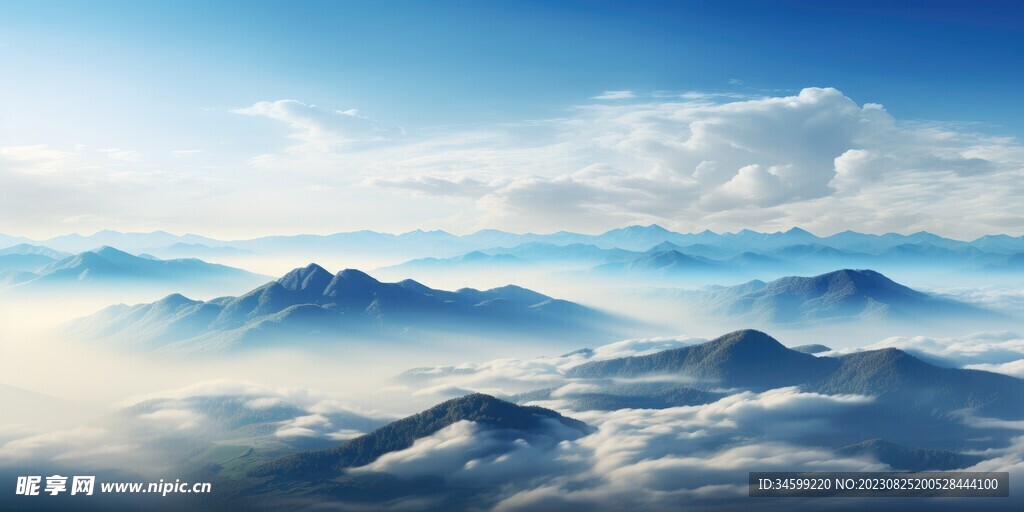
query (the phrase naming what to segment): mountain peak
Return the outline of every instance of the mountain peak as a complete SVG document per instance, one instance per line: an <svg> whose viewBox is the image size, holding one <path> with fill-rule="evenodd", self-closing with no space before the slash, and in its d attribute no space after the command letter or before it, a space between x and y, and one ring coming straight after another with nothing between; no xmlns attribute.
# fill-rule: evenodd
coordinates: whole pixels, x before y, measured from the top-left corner
<svg viewBox="0 0 1024 512"><path fill-rule="evenodd" d="M664 241L647 250L646 252L651 253L670 251L682 252L684 248L674 243L668 241Z"/></svg>
<svg viewBox="0 0 1024 512"><path fill-rule="evenodd" d="M537 303L551 299L551 297L532 290L515 285L508 285L487 290L487 292L497 295L503 298L533 303Z"/></svg>
<svg viewBox="0 0 1024 512"><path fill-rule="evenodd" d="M764 332L749 329L729 333L704 343L671 349L653 354L590 362L571 368L567 375L576 378L608 378L621 377L630 378L663 374L682 374L700 381L733 386L761 388L782 387L795 384L802 378L822 371L829 363L810 355L792 351Z"/></svg>
<svg viewBox="0 0 1024 512"><path fill-rule="evenodd" d="M709 345L718 345L724 348L747 350L754 349L760 351L767 349L776 349L780 348L785 349L786 347L769 335L761 331L752 329L743 329L723 335L709 342Z"/></svg>
<svg viewBox="0 0 1024 512"><path fill-rule="evenodd" d="M329 283L333 276L323 268L315 263L311 263L305 267L295 269L282 276L277 282L286 289L291 290L313 290L322 291Z"/></svg>
<svg viewBox="0 0 1024 512"><path fill-rule="evenodd" d="M378 281L366 273L356 269L344 269L336 275L339 278L345 280L363 282L367 282L380 283Z"/></svg>
<svg viewBox="0 0 1024 512"><path fill-rule="evenodd" d="M153 308L176 308L188 304L196 304L199 302L197 301L190 299L179 293L173 293L153 303Z"/></svg>
<svg viewBox="0 0 1024 512"><path fill-rule="evenodd" d="M383 284L366 273L355 269L346 269L339 272L331 278L330 283L324 288L323 295L330 297L339 297L346 295L355 294L351 297L368 297L373 291Z"/></svg>
<svg viewBox="0 0 1024 512"><path fill-rule="evenodd" d="M470 421L488 424L501 428L509 428L528 431L543 427L541 421L545 418L555 419L567 426L573 427L585 433L590 429L582 422L565 417L554 411L538 407L522 406L481 393L474 393L446 401L418 414L413 418L420 417L443 418L443 423L450 424L460 421Z"/></svg>
<svg viewBox="0 0 1024 512"><path fill-rule="evenodd" d="M99 255L105 257L121 257L126 256L131 257L132 255L108 245L104 245L95 249L88 251Z"/></svg>
<svg viewBox="0 0 1024 512"><path fill-rule="evenodd" d="M671 233L672 232L657 224L651 224L647 226L637 225L632 225L610 231L604 234L622 233L631 234L637 233L638 234L656 234L658 235Z"/></svg>
<svg viewBox="0 0 1024 512"><path fill-rule="evenodd" d="M420 293L429 293L433 291L432 289L425 285L419 282L412 279L406 279L396 283L396 285L406 289L416 291Z"/></svg>

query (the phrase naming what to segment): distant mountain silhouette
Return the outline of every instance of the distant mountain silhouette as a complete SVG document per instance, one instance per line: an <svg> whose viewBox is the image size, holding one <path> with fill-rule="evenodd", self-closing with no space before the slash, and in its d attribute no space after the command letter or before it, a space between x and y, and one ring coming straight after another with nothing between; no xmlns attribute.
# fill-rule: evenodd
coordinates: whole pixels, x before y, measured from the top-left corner
<svg viewBox="0 0 1024 512"><path fill-rule="evenodd" d="M21 243L0 250L0 271L34 272L56 261L71 255L42 246ZM0 280L0 286L4 286L4 280L8 285L21 281L9 278Z"/></svg>
<svg viewBox="0 0 1024 512"><path fill-rule="evenodd" d="M657 274L665 275L680 274L690 274L723 268L723 263L718 261L699 256L691 256L676 250L658 250L646 253L633 259L621 262L609 263L594 267L593 273L612 275Z"/></svg>
<svg viewBox="0 0 1024 512"><path fill-rule="evenodd" d="M39 254L4 254L0 256L0 270L7 270L27 272L37 271L39 269L53 263L55 259L45 255Z"/></svg>
<svg viewBox="0 0 1024 512"><path fill-rule="evenodd" d="M73 292L77 290L97 289L106 285L144 285L156 283L213 286L220 285L232 287L251 285L263 281L265 277L242 270L222 265L212 264L195 259L163 260L133 255L111 247L104 246L94 250L67 257L40 267L34 272L35 276L7 289L6 293L59 292Z"/></svg>
<svg viewBox="0 0 1024 512"><path fill-rule="evenodd" d="M482 268L493 269L530 266L530 262L513 255L504 253L490 254L480 251L473 251L462 255L448 258L437 258L431 257L412 260L399 265L382 268L381 271L403 271L426 270L437 270L455 268L459 269Z"/></svg>
<svg viewBox="0 0 1024 512"><path fill-rule="evenodd" d="M575 438L589 434L593 430L584 423L544 408L521 406L483 394L472 394L459 398L449 400L417 414L388 424L362 436L328 449L291 455L251 470L250 475L258 477L272 477L277 480L306 480L338 476L346 468L362 466L370 463L386 453L403 450L412 446L415 440L429 436L460 421L475 422L487 428L509 430L524 433L535 433L549 431L553 425L560 425Z"/></svg>
<svg viewBox="0 0 1024 512"><path fill-rule="evenodd" d="M5 255L38 255L45 256L54 260L62 259L72 255L43 246L23 243L0 249L0 256Z"/></svg>
<svg viewBox="0 0 1024 512"><path fill-rule="evenodd" d="M433 331L485 333L490 336L529 335L543 334L582 337L596 335L612 323L613 317L589 308L515 286L507 286L483 291L466 288L454 292L432 289L412 280L385 284L358 270L349 269L333 274L314 264L294 270L277 280L237 297L224 297L206 302L191 300L177 293L153 303L132 306L118 305L72 323L69 330L90 338L129 341L132 347L142 350L160 348L185 352L217 351L312 339L330 340L356 337L397 336L412 330L421 334Z"/></svg>
<svg viewBox="0 0 1024 512"><path fill-rule="evenodd" d="M246 254L324 256L342 252L367 256L410 259L429 257L443 259L478 251L488 254L508 254L530 261L572 261L576 264L588 262L592 265L625 261L627 255L614 252L647 252L658 246L659 251L674 250L686 255L724 261L744 253L770 256L797 267L797 272L817 272L826 268L889 265L931 265L941 268L984 269L987 264L1001 264L1001 257L1024 252L1024 238L990 234L971 241L953 240L922 231L907 235L892 233L877 235L848 231L821 238L799 228L769 233L744 230L734 233L717 233L707 230L694 233L677 233L657 225L624 227L599 234L585 234L562 231L548 234L518 234L489 229L462 236L440 231L417 230L399 234L380 233L366 230L322 235L306 234L226 241L188 234L180 236L160 231L148 233L122 233L108 230L85 236L77 234L59 236L38 243L59 250L78 252L101 245L113 246L134 252L146 252L163 257L207 257ZM31 242L27 239L1 236L0 241L10 244ZM533 243L549 247L529 249ZM600 258L593 249L607 251ZM561 256L552 248L563 247Z"/></svg>
<svg viewBox="0 0 1024 512"><path fill-rule="evenodd" d="M592 244L573 243L566 245L556 245L551 243L531 242L508 248L501 248L485 249L484 252L491 254L509 254L525 260L537 262L555 262L566 261L600 263L622 261L638 256L639 252L616 248L602 248Z"/></svg>
<svg viewBox="0 0 1024 512"><path fill-rule="evenodd" d="M875 271L843 269L812 277L784 277L770 282L754 281L731 287L713 287L691 292L680 292L677 297L716 316L768 324L791 324L864 319L888 319L907 320L954 315L958 317L996 317L996 314L970 305L929 295L899 284Z"/></svg>
<svg viewBox="0 0 1024 512"><path fill-rule="evenodd" d="M213 246L200 243L191 243L179 242L163 247L159 247L147 248L146 251L164 259L173 258L202 258L235 257L250 255L253 252L233 247L221 245Z"/></svg>

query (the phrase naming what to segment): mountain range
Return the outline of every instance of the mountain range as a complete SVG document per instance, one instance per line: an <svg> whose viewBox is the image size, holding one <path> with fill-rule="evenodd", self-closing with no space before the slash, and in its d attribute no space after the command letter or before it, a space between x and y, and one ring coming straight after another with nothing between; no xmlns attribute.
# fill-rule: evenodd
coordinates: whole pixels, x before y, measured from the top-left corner
<svg viewBox="0 0 1024 512"><path fill-rule="evenodd" d="M677 233L657 225L641 226L634 225L597 234L583 234L563 231L549 234L517 234L494 230L484 230L462 236L440 231L415 231L399 234L359 231L320 235L309 234L265 237L243 240L221 240L190 234L180 236L160 231L148 233L124 233L108 230L85 236L73 233L37 242L26 238L0 235L0 246L22 243L31 243L69 252L79 252L103 245L115 246L128 251L157 253L160 249L182 244L176 249L188 249L187 244L193 244L200 248L231 248L267 254L312 252L357 251L367 254L396 253L414 257L449 257L477 250L489 250L538 243L565 246L580 244L606 249L617 248L632 251L646 251L664 242L696 251L714 248L718 256L733 256L749 251L766 252L799 245L821 246L837 250L870 254L878 254L901 245L920 245L955 251L973 248L988 254L1007 256L1024 252L1024 236L988 235L969 241L954 240L926 232L919 232L907 235L892 233L878 235L846 231L821 238L799 228L769 233L744 230L733 233L718 233L707 230L696 233Z"/></svg>
<svg viewBox="0 0 1024 512"><path fill-rule="evenodd" d="M934 366L898 349L887 349L857 352L836 357L816 356L787 348L766 333L743 329L705 343L668 350L649 355L590 362L568 369L566 376L572 379L643 379L661 376L685 377L691 381L689 387L708 390L731 389L763 390L795 386L805 391L833 395L860 395L873 397L871 402L843 417L843 423L828 431L809 434L807 439L832 444L862 440L866 434L903 444L954 450L962 449L972 436L990 435L1006 438L1007 432L998 428L987 429L965 422L965 417L996 418L1016 421L1024 419L1024 408L1020 407L1019 397L1024 396L1024 380L991 372Z"/></svg>
<svg viewBox="0 0 1024 512"><path fill-rule="evenodd" d="M8 272L9 285L2 293L9 294L25 294L37 292L56 292L99 291L106 287L128 286L133 288L156 285L167 286L171 285L206 289L247 287L266 281L266 277L235 268L206 262L196 259L161 260L151 256L136 256L108 246L73 255L64 255L45 248L35 248L35 252L24 254L13 254L9 256L33 256L49 260L30 271Z"/></svg>
<svg viewBox="0 0 1024 512"><path fill-rule="evenodd" d="M972 422L972 417L1016 421L1024 419L1018 400L1024 391L1024 380L987 372L936 367L896 349L859 352L838 357L817 356L789 349L764 332L743 329L700 344L645 355L590 362L566 370L571 384L559 390L543 389L515 396L509 401L478 393L455 398L332 447L294 453L269 462L253 462L242 476L229 476L248 499L271 500L326 496L352 503L378 503L408 496L458 501L459 485L417 462L422 456L459 468L463 457L471 465L482 460L501 461L510 446L550 450L594 433L596 429L556 411L528 404L550 400L574 411L680 408L673 415L685 414L689 408L711 407L701 414L726 414L713 404L741 393L746 397L725 416L742 418L757 412L746 408L758 400L751 394L791 387L844 401L848 405L826 412L792 410L784 397L761 403L794 417L792 425L775 423L776 428L792 429L800 446L827 450L842 458L856 458L883 464L895 470L918 471L952 470L971 467L986 457L968 451L979 446L1001 446L1013 436L1014 430ZM729 428L678 441L720 450L723 443L751 442L757 428L728 436ZM444 436L441 432L467 423L476 427ZM685 377L688 384L683 386L660 377ZM815 418L810 424L801 423L803 414ZM400 470L405 463L418 467L413 471ZM220 469L213 467L207 477L216 478ZM771 431L771 437L786 436L783 432ZM612 421L612 431L623 426Z"/></svg>
<svg viewBox="0 0 1024 512"><path fill-rule="evenodd" d="M434 332L486 334L490 337L557 335L571 340L605 335L618 318L589 308L512 285L482 291L465 287L455 292L433 289L410 279L395 283L383 283L358 270L349 269L332 274L316 264L310 264L240 296L229 296L207 301L192 300L175 293L154 303L111 306L91 316L72 322L67 329L77 336L107 341L122 340L137 350L161 349L178 352L210 352L294 343L300 340L333 340L359 337L382 338L419 338Z"/></svg>
<svg viewBox="0 0 1024 512"><path fill-rule="evenodd" d="M919 320L929 318L997 318L997 314L968 304L927 294L902 285L875 271L843 269L811 277L788 276L768 282L757 280L734 286L710 286L697 290L658 289L648 293L652 296L675 300L686 306L720 318L764 324L807 324L825 322L864 320Z"/></svg>
<svg viewBox="0 0 1024 512"><path fill-rule="evenodd" d="M72 255L49 249L51 248L23 243L0 249L0 271L9 270L23 272L32 272Z"/></svg>
<svg viewBox="0 0 1024 512"><path fill-rule="evenodd" d="M1018 271L1024 269L1024 253L991 252L969 245L938 241L930 237L920 237L917 241L895 244L889 239L871 239L858 243L838 243L841 248L831 247L825 239L808 240L804 237L774 239L767 235L763 237L748 236L738 240L725 237L688 245L662 241L644 250L629 250L617 247L607 248L592 244L574 243L562 246L544 242L529 242L510 247L485 248L446 258L420 258L380 269L386 271L414 272L447 270L460 271L483 267L492 270L517 270L526 268L587 271L591 277L616 278L727 277L739 275L754 276L787 272L821 271L825 269L848 266L881 266L891 269L939 268L972 271ZM981 245L991 250L1016 250L1013 243L999 244L985 243ZM801 241L810 242L790 245L778 244Z"/></svg>

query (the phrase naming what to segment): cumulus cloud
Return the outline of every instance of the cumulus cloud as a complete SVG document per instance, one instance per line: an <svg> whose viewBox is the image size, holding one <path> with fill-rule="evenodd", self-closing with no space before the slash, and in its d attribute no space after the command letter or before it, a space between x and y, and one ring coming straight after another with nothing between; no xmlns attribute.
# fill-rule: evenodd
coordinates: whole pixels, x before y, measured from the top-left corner
<svg viewBox="0 0 1024 512"><path fill-rule="evenodd" d="M963 126L899 121L877 103L860 105L834 88L809 88L789 97L742 97L703 95L646 99L643 103L586 105L573 109L568 116L515 127L499 127L506 135L491 140L496 146L464 148L456 157L472 163L461 175L478 183L491 183L499 177L508 179L501 187L471 187L478 195L477 206L487 223L533 229L558 217L561 227L604 228L632 222L661 222L680 229L697 228L734 229L755 226L765 229L800 225L826 232L851 228L901 230L930 229L950 234L1000 230L994 223L1012 213L1004 207L1024 172L1024 150L1015 139L978 134ZM453 174L437 175L409 148L399 148L393 169L410 173L400 178L414 190L428 187L441 194L447 187L426 185L431 178L457 183ZM469 197L469 188L450 186L452 196ZM390 180L366 183L396 189ZM541 138L523 133L545 133Z"/></svg>
<svg viewBox="0 0 1024 512"><path fill-rule="evenodd" d="M356 110L331 109L291 99L261 101L232 112L280 124L294 143L270 152L235 142L218 150L163 152L165 162L151 162L129 147L105 152L84 147L67 150L40 144L0 148L0 186L15 191L6 217L17 218L41 197L66 197L55 210L31 220L39 227L68 219L100 229L121 218L169 229L194 230L197 222L216 216L233 225L265 225L291 231L297 225L338 229L337 219L359 218L354 213L383 204L373 226L348 224L348 228L407 229L434 227L461 231L494 228L522 231L580 230L597 231L632 224L658 223L677 230L787 229L795 224L821 234L853 228L862 231L932 231L963 238L1018 229L1024 219L1014 206L1024 191L1024 147L1017 139L982 133L968 124L918 122L897 119L879 104L861 104L833 88L807 88L794 95L754 96L700 92L642 95L612 90L546 119L516 119L474 126L433 126L409 131L387 127ZM256 196L265 207L238 215Z"/></svg>

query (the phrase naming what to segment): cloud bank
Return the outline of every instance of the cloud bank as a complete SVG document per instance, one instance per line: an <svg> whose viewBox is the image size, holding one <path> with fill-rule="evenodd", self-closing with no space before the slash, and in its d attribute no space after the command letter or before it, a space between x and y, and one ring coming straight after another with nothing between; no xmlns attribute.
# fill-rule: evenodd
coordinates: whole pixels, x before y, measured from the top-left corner
<svg viewBox="0 0 1024 512"><path fill-rule="evenodd" d="M808 88L787 96L743 96L701 93L643 95L629 91L609 91L547 118L469 126L423 127L411 130L385 126L360 111L326 108L292 99L266 100L220 113L255 130L275 129L248 145L243 141L180 158L173 140L161 154L132 148L96 150L51 147L44 143L0 147L0 185L17 192L0 209L2 217L19 219L19 226L71 223L105 228L116 219L133 219L131 228L202 229L204 219L216 216L223 226L261 225L284 231L364 229L403 231L419 228L440 228L463 232L483 228L534 231L570 230L600 231L628 224L656 222L680 231L756 229L772 231L797 225L823 235L848 229L870 232L927 230L964 239L996 232L1021 233L1024 217L1015 206L1024 192L1024 145L1015 138L990 134L991 128L965 124L900 120L879 104L858 102L834 88ZM72 198L31 219L22 218L29 206L18 199L44 196ZM363 215L367 208L376 208L376 216ZM267 146L276 137L282 147ZM245 208L255 200L260 209Z"/></svg>

